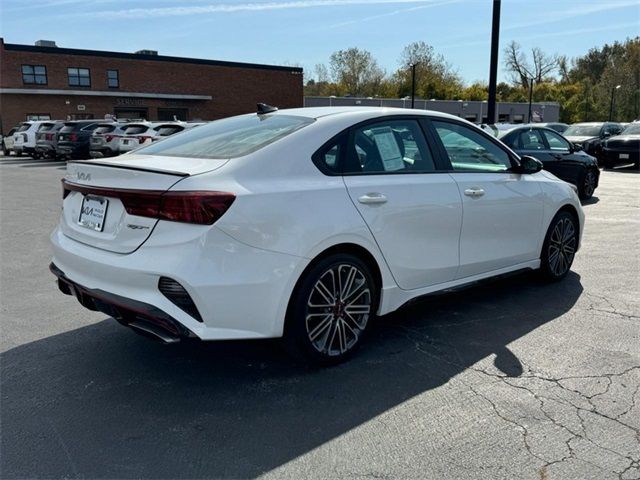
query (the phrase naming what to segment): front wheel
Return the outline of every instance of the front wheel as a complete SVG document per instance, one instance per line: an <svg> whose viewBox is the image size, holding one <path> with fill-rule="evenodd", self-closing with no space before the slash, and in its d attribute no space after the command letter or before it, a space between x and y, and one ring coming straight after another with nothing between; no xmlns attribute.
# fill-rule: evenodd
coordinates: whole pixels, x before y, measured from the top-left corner
<svg viewBox="0 0 640 480"><path fill-rule="evenodd" d="M315 365L326 365L338 363L349 357L361 343L365 334L375 315L378 299L378 289L368 266L357 257L349 254L337 254L321 260L308 271L298 284L293 294L285 326L284 339L285 345L292 355Z"/></svg>
<svg viewBox="0 0 640 480"><path fill-rule="evenodd" d="M541 267L540 271L544 279L548 281L558 281L565 277L568 273L572 264L578 244L578 228L577 221L573 215L565 211L561 211L554 218L551 223L545 238L541 258Z"/></svg>
<svg viewBox="0 0 640 480"><path fill-rule="evenodd" d="M597 183L597 178L595 172L592 170L588 170L582 177L580 183L578 187L578 192L580 200L585 200L590 199L593 195L595 191Z"/></svg>

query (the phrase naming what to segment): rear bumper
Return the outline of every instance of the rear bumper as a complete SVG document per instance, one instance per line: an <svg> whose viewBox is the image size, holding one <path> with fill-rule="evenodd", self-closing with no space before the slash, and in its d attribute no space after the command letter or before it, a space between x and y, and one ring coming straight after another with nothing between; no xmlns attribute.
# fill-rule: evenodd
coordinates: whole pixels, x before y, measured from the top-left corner
<svg viewBox="0 0 640 480"><path fill-rule="evenodd" d="M87 309L104 313L114 318L123 325L129 326L139 333L157 339L166 343L174 343L185 337L194 337L195 335L165 312L151 305L97 289L89 289L69 279L55 264L51 262L50 267L51 272L57 277L58 287L61 292L67 295L73 295Z"/></svg>
<svg viewBox="0 0 640 480"><path fill-rule="evenodd" d="M55 155L56 151L54 146L50 144L37 144L35 148L35 152L51 156Z"/></svg>
<svg viewBox="0 0 640 480"><path fill-rule="evenodd" d="M289 298L297 279L310 260L254 248L238 242L216 227L207 227L159 221L149 239L134 252L127 254L114 253L88 246L68 237L58 228L52 233L51 238L54 253L53 262L58 270L64 272L64 283L78 286L89 298L110 299L124 299L146 305L146 315L156 319L160 312L200 339L209 340L281 337ZM182 285L191 298L202 318L198 320L180 308L161 293L158 287L160 277L169 277ZM156 313L148 314L150 307Z"/></svg>
<svg viewBox="0 0 640 480"><path fill-rule="evenodd" d="M614 150L606 148L603 148L603 158L607 166L608 165L620 165L624 164L637 163L640 159L640 152L633 150ZM626 154L627 158L621 158L621 156L625 156Z"/></svg>

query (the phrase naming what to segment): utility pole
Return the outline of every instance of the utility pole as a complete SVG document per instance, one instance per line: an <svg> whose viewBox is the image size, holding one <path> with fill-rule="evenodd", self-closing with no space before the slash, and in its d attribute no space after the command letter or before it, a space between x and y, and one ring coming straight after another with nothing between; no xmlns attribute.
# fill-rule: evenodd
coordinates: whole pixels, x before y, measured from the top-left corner
<svg viewBox="0 0 640 480"><path fill-rule="evenodd" d="M609 116L609 121L612 121L613 116L614 100L616 89L617 91L620 87L621 89L621 85L616 85L618 86L613 87L611 93L610 111Z"/></svg>
<svg viewBox="0 0 640 480"><path fill-rule="evenodd" d="M416 67L416 63L413 63L410 65L412 69L412 78L411 99L411 109L414 109L415 105L415 85Z"/></svg>
<svg viewBox="0 0 640 480"><path fill-rule="evenodd" d="M492 25L491 44L490 69L488 100L487 123L492 124L496 122L496 92L497 78L498 56L499 41L500 19L500 14L501 0L493 0L493 12Z"/></svg>

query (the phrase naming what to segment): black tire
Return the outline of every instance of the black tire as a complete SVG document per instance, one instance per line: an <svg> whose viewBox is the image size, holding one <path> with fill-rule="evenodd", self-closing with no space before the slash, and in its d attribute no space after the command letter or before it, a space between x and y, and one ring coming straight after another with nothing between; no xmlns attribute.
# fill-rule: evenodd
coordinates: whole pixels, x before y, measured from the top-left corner
<svg viewBox="0 0 640 480"><path fill-rule="evenodd" d="M362 342L371 324L374 320L378 305L379 291L369 267L359 258L350 254L336 254L320 260L307 271L299 281L292 295L288 309L283 340L285 348L294 357L316 366L325 366L339 363L350 357Z"/></svg>
<svg viewBox="0 0 640 480"><path fill-rule="evenodd" d="M21 157L22 156L22 152L20 151L16 151L16 155L17 157Z"/></svg>
<svg viewBox="0 0 640 480"><path fill-rule="evenodd" d="M578 195L581 200L587 200L591 198L594 194L597 183L597 178L596 174L593 170L589 169L584 172L580 177L578 187Z"/></svg>
<svg viewBox="0 0 640 480"><path fill-rule="evenodd" d="M566 211L560 211L553 219L546 234L541 255L541 264L540 273L543 280L552 282L561 280L567 275L573 262L578 243L579 228L577 220L574 215Z"/></svg>

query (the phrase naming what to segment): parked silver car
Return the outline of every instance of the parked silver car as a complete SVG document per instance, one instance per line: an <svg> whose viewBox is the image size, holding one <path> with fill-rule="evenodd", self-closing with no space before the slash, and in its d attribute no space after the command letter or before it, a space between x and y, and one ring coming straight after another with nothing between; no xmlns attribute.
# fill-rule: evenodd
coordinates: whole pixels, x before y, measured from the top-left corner
<svg viewBox="0 0 640 480"><path fill-rule="evenodd" d="M99 158L117 156L120 152L119 146L120 140L124 134L128 124L113 122L100 123L93 132L90 143L90 156L93 158Z"/></svg>
<svg viewBox="0 0 640 480"><path fill-rule="evenodd" d="M36 133L35 158L56 158L56 148L58 140L58 132L64 125L64 121L51 121L42 123Z"/></svg>

